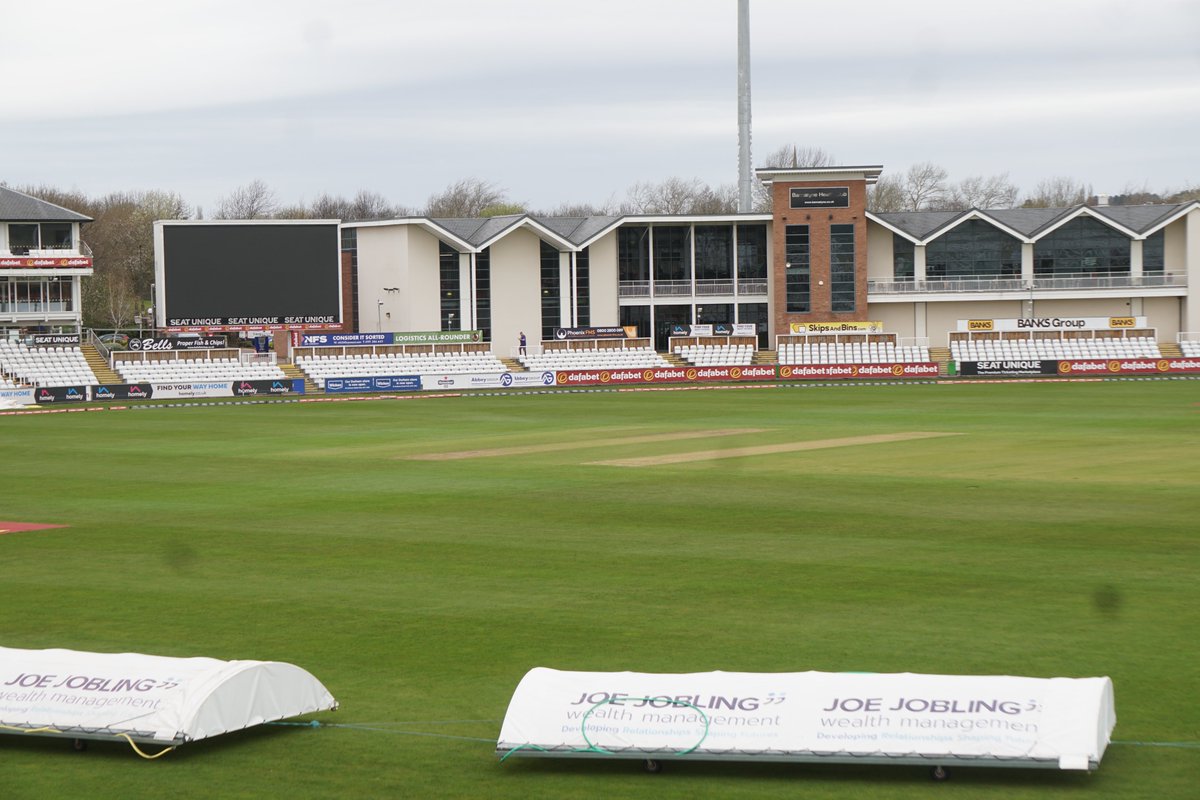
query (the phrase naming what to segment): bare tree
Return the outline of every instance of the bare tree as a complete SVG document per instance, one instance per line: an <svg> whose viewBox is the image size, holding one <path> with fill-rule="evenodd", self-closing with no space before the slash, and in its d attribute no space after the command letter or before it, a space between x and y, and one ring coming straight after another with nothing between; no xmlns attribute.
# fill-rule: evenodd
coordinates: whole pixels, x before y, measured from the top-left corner
<svg viewBox="0 0 1200 800"><path fill-rule="evenodd" d="M586 203L562 203L547 210L534 212L539 216L557 217L613 216L619 214L619 204L611 197L603 203L598 204Z"/></svg>
<svg viewBox="0 0 1200 800"><path fill-rule="evenodd" d="M762 163L763 168L808 168L832 166L836 164L836 159L833 155L822 148L810 146L799 146L795 144L786 144L767 154Z"/></svg>
<svg viewBox="0 0 1200 800"><path fill-rule="evenodd" d="M619 207L620 214L665 214L670 215L693 214L716 214L737 213L737 189L736 184L712 188L698 178L688 179L673 177L658 183L636 183L628 190L626 198Z"/></svg>
<svg viewBox="0 0 1200 800"><path fill-rule="evenodd" d="M1039 182L1033 194L1026 199L1022 206L1028 208L1059 208L1077 205L1085 203L1092 194L1091 186L1069 177L1059 176Z"/></svg>
<svg viewBox="0 0 1200 800"><path fill-rule="evenodd" d="M1174 203L1184 203L1192 201L1200 201L1200 184L1195 184L1178 190L1169 192L1165 202Z"/></svg>
<svg viewBox="0 0 1200 800"><path fill-rule="evenodd" d="M475 178L467 178L455 182L439 193L432 195L429 199L424 210L424 215L430 217L453 218L478 217L485 208L509 202L504 190L486 181Z"/></svg>
<svg viewBox="0 0 1200 800"><path fill-rule="evenodd" d="M898 212L907 210L902 178L897 176L882 175L870 189L868 196L868 209L877 212Z"/></svg>
<svg viewBox="0 0 1200 800"><path fill-rule="evenodd" d="M767 154L762 164L763 168L812 168L832 166L837 163L836 158L830 153L822 148L810 146L801 146L794 144L785 144ZM773 207L773 200L770 188L761 182L756 182L754 186L754 208L756 212L769 213Z"/></svg>
<svg viewBox="0 0 1200 800"><path fill-rule="evenodd" d="M911 166L904 175L902 187L904 198L905 210L914 211L941 206L946 190L945 182L948 174L944 168L930 162L922 162Z"/></svg>
<svg viewBox="0 0 1200 800"><path fill-rule="evenodd" d="M1019 191L1015 184L1009 182L1007 172L989 177L977 176L966 178L949 188L942 201L942 210L964 210L973 208L984 209L1002 209L1014 207Z"/></svg>
<svg viewBox="0 0 1200 800"><path fill-rule="evenodd" d="M274 192L260 178L234 191L229 195L219 199L217 211L214 215L214 219L261 219L274 217L280 209L280 205Z"/></svg>

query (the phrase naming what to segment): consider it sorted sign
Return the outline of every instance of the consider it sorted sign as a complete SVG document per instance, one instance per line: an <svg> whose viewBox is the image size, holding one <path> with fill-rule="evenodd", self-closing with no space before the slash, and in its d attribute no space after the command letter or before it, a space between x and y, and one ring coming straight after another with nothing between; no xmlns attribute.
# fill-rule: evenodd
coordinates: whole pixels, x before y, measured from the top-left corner
<svg viewBox="0 0 1200 800"><path fill-rule="evenodd" d="M1116 721L1111 680L1107 678L1050 678L801 672L797 673L702 673L674 674L570 672L535 667L519 683L508 708L497 745L498 755L581 755L642 758L680 757L749 760L758 757L845 761L868 758L936 764L949 757L983 763L1009 762L1020 765L1082 770L1098 767Z"/></svg>

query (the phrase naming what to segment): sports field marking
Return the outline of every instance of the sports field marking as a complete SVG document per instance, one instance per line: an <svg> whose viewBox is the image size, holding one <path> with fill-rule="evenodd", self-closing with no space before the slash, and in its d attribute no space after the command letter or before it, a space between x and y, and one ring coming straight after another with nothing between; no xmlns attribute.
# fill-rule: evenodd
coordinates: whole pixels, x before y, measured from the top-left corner
<svg viewBox="0 0 1200 800"><path fill-rule="evenodd" d="M455 460L562 451L591 448L640 444L758 433L765 429L718 429L625 437L549 443L478 450L422 454L402 457L406 460L423 460L432 461Z"/></svg>
<svg viewBox="0 0 1200 800"><path fill-rule="evenodd" d="M882 443L962 435L954 432L922 432L918 431L809 441L671 454L590 462L585 463L596 465L633 467L655 466L742 457Z"/></svg>
<svg viewBox="0 0 1200 800"><path fill-rule="evenodd" d="M68 526L56 524L47 524L25 523L10 521L0 521L0 535L9 533L50 529L63 528Z"/></svg>

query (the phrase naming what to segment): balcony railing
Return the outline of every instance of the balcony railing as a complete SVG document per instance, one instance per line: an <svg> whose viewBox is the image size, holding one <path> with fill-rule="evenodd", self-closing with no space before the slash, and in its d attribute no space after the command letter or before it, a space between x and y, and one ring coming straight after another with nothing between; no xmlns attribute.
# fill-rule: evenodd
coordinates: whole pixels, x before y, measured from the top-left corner
<svg viewBox="0 0 1200 800"><path fill-rule="evenodd" d="M746 296L765 297L767 293L767 282L763 280L745 280L738 282L728 279L699 279L694 282L688 281L653 281L653 295L660 297L679 297ZM651 282L646 280L619 281L619 298L640 298L652 296Z"/></svg>
<svg viewBox="0 0 1200 800"><path fill-rule="evenodd" d="M1032 282L1017 278L995 276L991 277L895 281L868 281L868 294L966 293L999 292L1022 292L1042 290L1070 290L1085 289L1187 287L1186 274L1156 273L1139 276L1123 275L1075 275L1051 277L1037 277Z"/></svg>
<svg viewBox="0 0 1200 800"><path fill-rule="evenodd" d="M0 257L55 258L65 256L75 256L92 257L93 253L89 245L82 241L77 244L55 246L29 247L11 244L9 250L0 250Z"/></svg>

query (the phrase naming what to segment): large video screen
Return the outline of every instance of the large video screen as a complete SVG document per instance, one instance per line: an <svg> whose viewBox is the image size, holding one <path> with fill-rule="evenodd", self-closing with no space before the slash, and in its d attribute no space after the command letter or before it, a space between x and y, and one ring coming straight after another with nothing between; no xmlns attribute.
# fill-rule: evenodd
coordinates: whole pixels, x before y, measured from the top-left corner
<svg viewBox="0 0 1200 800"><path fill-rule="evenodd" d="M156 223L157 320L160 326L176 329L232 330L258 328L334 328L341 323L340 233L336 221L229 222L162 222Z"/></svg>

